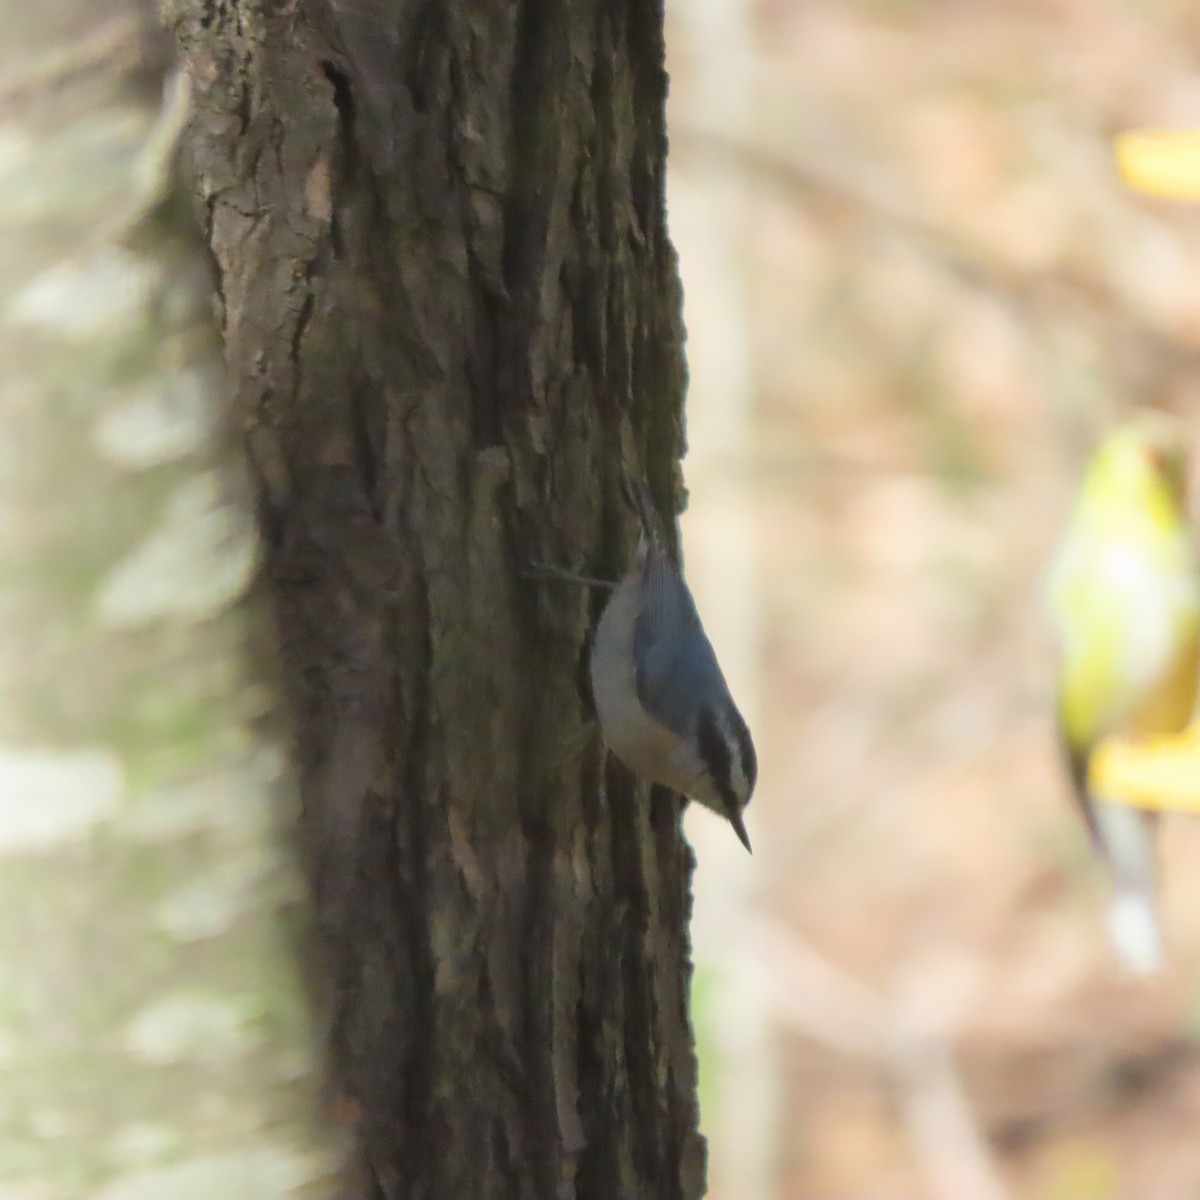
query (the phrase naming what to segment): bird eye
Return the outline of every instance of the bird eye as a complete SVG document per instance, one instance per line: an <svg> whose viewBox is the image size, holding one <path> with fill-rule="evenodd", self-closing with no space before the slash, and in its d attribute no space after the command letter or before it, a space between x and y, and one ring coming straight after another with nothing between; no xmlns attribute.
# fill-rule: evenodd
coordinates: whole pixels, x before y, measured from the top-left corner
<svg viewBox="0 0 1200 1200"><path fill-rule="evenodd" d="M1183 497L1187 490L1187 454L1181 447L1173 446L1154 445L1147 448L1147 457L1151 469L1164 480L1168 487L1179 497Z"/></svg>

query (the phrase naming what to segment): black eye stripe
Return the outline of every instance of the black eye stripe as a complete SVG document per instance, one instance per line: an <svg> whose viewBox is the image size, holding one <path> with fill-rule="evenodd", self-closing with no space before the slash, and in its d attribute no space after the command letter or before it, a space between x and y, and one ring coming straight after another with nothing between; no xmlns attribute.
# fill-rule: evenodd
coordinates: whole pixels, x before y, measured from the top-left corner
<svg viewBox="0 0 1200 1200"><path fill-rule="evenodd" d="M721 731L711 710L706 709L701 711L697 732L698 749L702 760L721 800L731 814L736 815L740 812L740 805L731 785L731 761L728 744Z"/></svg>
<svg viewBox="0 0 1200 1200"><path fill-rule="evenodd" d="M757 770L757 759L751 736L747 727L737 710L733 709L732 732L738 748L743 773L748 785L749 791L753 791L756 782Z"/></svg>

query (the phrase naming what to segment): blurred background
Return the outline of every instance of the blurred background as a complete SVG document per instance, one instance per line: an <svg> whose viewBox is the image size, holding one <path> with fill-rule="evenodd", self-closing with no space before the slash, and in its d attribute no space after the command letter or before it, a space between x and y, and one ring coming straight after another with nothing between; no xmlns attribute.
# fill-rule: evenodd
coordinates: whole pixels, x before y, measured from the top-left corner
<svg viewBox="0 0 1200 1200"><path fill-rule="evenodd" d="M685 534L689 578L759 748L760 784L752 809L753 858L707 813L688 814L696 852L696 1015L713 1200L1200 1196L1200 822L1167 817L1162 835L1165 918L1173 969L1150 983L1119 976L1104 933L1104 883L1060 774L1051 714L1053 643L1041 604L1046 571L1089 449L1112 421L1142 402L1200 415L1200 208L1152 201L1128 192L1112 169L1112 135L1133 125L1200 127L1200 9L1174 0L674 0L669 6L671 222L685 287L691 378Z"/></svg>

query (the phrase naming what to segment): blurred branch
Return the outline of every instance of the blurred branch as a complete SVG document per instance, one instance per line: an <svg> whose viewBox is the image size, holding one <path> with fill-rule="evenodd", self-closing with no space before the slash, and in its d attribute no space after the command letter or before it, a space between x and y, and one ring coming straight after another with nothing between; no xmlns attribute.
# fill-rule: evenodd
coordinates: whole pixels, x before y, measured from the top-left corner
<svg viewBox="0 0 1200 1200"><path fill-rule="evenodd" d="M720 487L721 468L730 456L743 455L753 435L756 378L745 275L750 182L739 175L729 174L700 189L673 189L669 198L673 235L679 250L686 326L709 331L688 346L688 480L698 499L709 496L704 536L688 555L691 583L704 607L709 634L721 648L722 663L751 728L762 687L761 608L755 585L756 540L753 513L732 489ZM777 1195L781 1139L782 1072L775 1049L776 1029L764 989L735 971L713 970L708 1003L717 1017L700 1059L700 1077L711 1082L702 1117L709 1143L708 1194L721 1200L768 1200ZM751 77L756 6L752 0L680 0L670 6L673 19L689 39L698 66L709 85L696 99L696 113L707 122L745 129L755 121L755 92ZM751 911L753 883L752 861L714 822L691 823L688 836L709 876L696 882L691 927L696 964L725 964L728 948L720 930L742 924Z"/></svg>
<svg viewBox="0 0 1200 1200"><path fill-rule="evenodd" d="M761 966L779 1020L794 1031L844 1053L877 1060L899 1087L908 1131L936 1187L938 1196L948 1200L1006 1200L1008 1195L987 1142L978 1129L950 1052L929 1022L890 1005L813 950L791 928L763 914L755 916L743 934L747 959Z"/></svg>
<svg viewBox="0 0 1200 1200"><path fill-rule="evenodd" d="M145 34L151 13L149 9L134 15L118 17L76 40L57 47L21 70L0 78L0 113L7 106L23 102L34 96L44 103L46 92L66 86L83 76L130 67L142 59Z"/></svg>
<svg viewBox="0 0 1200 1200"><path fill-rule="evenodd" d="M807 198L834 201L841 207L883 224L916 243L949 274L965 285L1007 297L1007 288L999 288L987 269L969 255L948 244L944 234L899 207L861 182L850 180L845 174L792 159L771 148L746 141L733 134L699 127L677 120L672 126L672 152L717 158L784 191L803 193Z"/></svg>
<svg viewBox="0 0 1200 1200"><path fill-rule="evenodd" d="M984 257L972 247L954 241L953 235L899 206L879 188L850 178L848 172L832 170L798 160L774 148L746 140L735 134L688 124L684 119L672 124L671 151L676 160L683 156L716 158L783 191L832 203L913 243L929 261L958 283L1000 304L1041 345L1047 313L1067 298L1104 316L1120 313L1120 334L1165 367L1175 370L1200 366L1200 349L1191 348L1149 326L1133 314L1105 281L1065 268L1033 273L1014 271Z"/></svg>
<svg viewBox="0 0 1200 1200"><path fill-rule="evenodd" d="M903 478L966 481L972 485L997 486L1003 482L998 474L980 471L964 476L940 466L909 458L891 457L813 448L809 445L790 446L778 437L764 438L748 452L729 460L728 468L740 487L752 490L782 486L793 487L816 480L823 482L829 477L859 480Z"/></svg>

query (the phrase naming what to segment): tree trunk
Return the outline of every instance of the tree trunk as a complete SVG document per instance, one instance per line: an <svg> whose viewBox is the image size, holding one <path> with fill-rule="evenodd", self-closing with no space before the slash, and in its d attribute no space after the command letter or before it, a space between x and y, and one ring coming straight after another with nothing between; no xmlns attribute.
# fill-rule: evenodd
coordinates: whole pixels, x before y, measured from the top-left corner
<svg viewBox="0 0 1200 1200"><path fill-rule="evenodd" d="M6 1197L90 1196L96 1200L271 1200L328 1194L336 1165L317 1133L315 1043L295 963L303 880L280 823L286 792L280 743L263 725L271 681L269 651L247 663L247 638L265 642L266 607L245 594L256 564L253 512L236 442L222 427L224 379L212 310L210 264L188 206L174 185L175 148L187 114L187 93L178 76L163 87L170 47L151 9L130 0L0 0L0 360L0 867L0 1193Z"/></svg>
<svg viewBox="0 0 1200 1200"><path fill-rule="evenodd" d="M586 667L588 635L604 598L526 574L539 561L613 579L628 564L634 532L618 486L622 459L647 476L665 514L675 513L684 379L676 263L665 231L663 12L655 0L305 0L171 0L168 7L200 99L190 146L210 242L219 266L227 357L239 386L238 411L259 488L322 917L333 955L337 1084L357 1122L366 1196L401 1198L697 1198L704 1188L687 997L690 854L678 831L677 799L647 790L605 756L593 725Z"/></svg>

